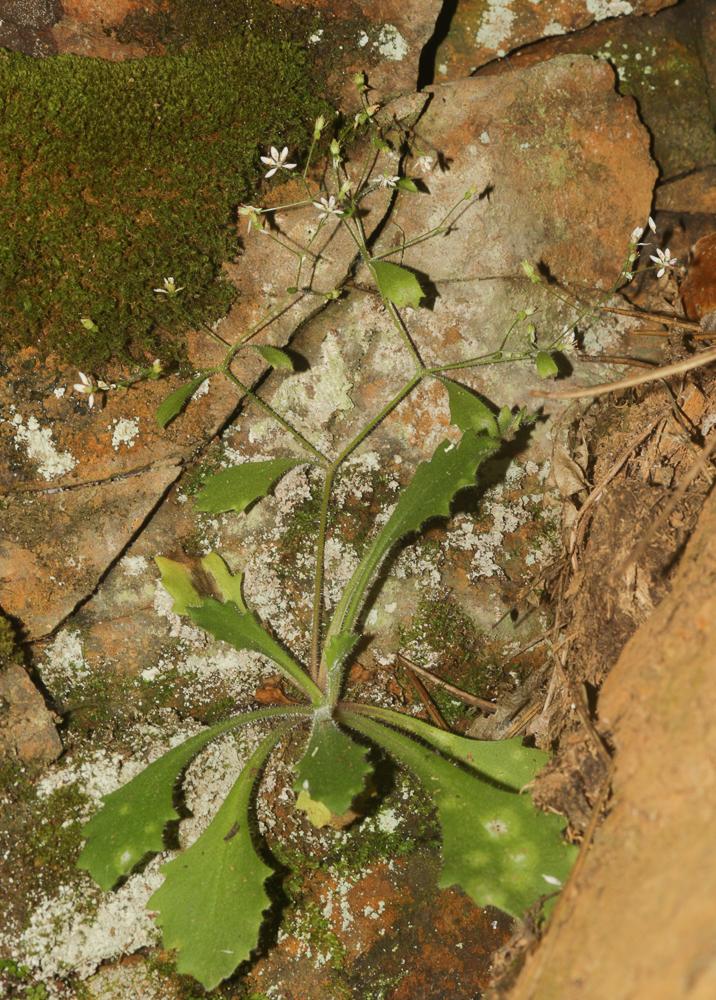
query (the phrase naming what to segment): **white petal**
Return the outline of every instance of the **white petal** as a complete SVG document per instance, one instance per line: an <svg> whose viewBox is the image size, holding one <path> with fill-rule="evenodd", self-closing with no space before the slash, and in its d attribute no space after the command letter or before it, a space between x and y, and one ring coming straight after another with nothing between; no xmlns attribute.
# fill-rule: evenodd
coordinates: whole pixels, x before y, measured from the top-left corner
<svg viewBox="0 0 716 1000"><path fill-rule="evenodd" d="M94 394L90 394L89 398L88 399L88 406L91 410L94 404Z"/></svg>
<svg viewBox="0 0 716 1000"><path fill-rule="evenodd" d="M657 278L661 278L664 274L665 273L665 269L663 266L661 269L657 271Z"/></svg>
<svg viewBox="0 0 716 1000"><path fill-rule="evenodd" d="M295 169L297 165L296 163L283 163L282 165L284 169L289 170Z"/></svg>
<svg viewBox="0 0 716 1000"><path fill-rule="evenodd" d="M275 146L271 146L270 149L270 154L273 159L274 163L275 162L279 160L279 154L277 149Z"/></svg>
<svg viewBox="0 0 716 1000"><path fill-rule="evenodd" d="M277 171L278 167L274 167L268 171L265 175L265 178L269 178L274 175Z"/></svg>
<svg viewBox="0 0 716 1000"><path fill-rule="evenodd" d="M264 156L260 156L260 161L266 165L273 164L274 160L270 157ZM251 206L246 206L247 208Z"/></svg>

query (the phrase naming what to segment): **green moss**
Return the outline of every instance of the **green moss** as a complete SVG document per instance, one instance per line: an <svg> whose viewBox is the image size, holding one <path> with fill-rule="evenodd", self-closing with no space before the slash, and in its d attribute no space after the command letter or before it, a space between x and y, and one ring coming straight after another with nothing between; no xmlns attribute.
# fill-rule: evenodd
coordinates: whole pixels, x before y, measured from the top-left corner
<svg viewBox="0 0 716 1000"><path fill-rule="evenodd" d="M494 697L503 676L495 665L494 643L479 630L453 597L444 593L439 599L421 597L414 615L408 626L400 629L400 648L420 666L436 665L440 676L472 694L486 698ZM469 717L468 707L437 686L429 684L429 693L447 723L455 727Z"/></svg>
<svg viewBox="0 0 716 1000"><path fill-rule="evenodd" d="M221 263L236 256L240 245L232 218L235 205L250 195L259 177L258 152L269 144L287 144L295 154L304 144L319 104L304 55L296 45L246 32L211 48L117 63L72 56L36 60L14 53L0 53L0 216L3 220L0 241L1 346L6 352L30 344L91 370L111 359L159 355L165 359L182 356L182 332L188 324L212 320L225 313L233 297L233 288L222 276ZM187 289L175 303L151 291L168 274ZM86 330L79 321L90 316L99 330Z"/></svg>
<svg viewBox="0 0 716 1000"><path fill-rule="evenodd" d="M13 891L8 900L7 920L9 925L24 925L34 901L38 898L54 895L60 887L78 884L83 877L75 865L82 841L81 824L89 801L75 783L60 787L46 795L39 795L31 770L16 760L5 760L0 766L0 810L6 819L0 832L0 877L5 885L12 884ZM85 895L82 901L89 911L93 905L93 897Z"/></svg>
<svg viewBox="0 0 716 1000"><path fill-rule="evenodd" d="M16 644L16 638L14 629L11 622L4 616L0 612L0 668L13 662L20 662L21 656Z"/></svg>
<svg viewBox="0 0 716 1000"><path fill-rule="evenodd" d="M327 965L338 972L344 968L347 949L332 929L330 922L317 903L313 901L301 900L299 911L289 917L286 923L286 932L308 942L314 950L321 954L329 956Z"/></svg>
<svg viewBox="0 0 716 1000"><path fill-rule="evenodd" d="M437 599L420 598L416 611L408 627L401 630L401 647L412 645L415 649L416 662L420 665L427 665L427 653L431 651L440 654L441 666L459 669L474 658L479 643L480 633L471 620L448 593Z"/></svg>
<svg viewBox="0 0 716 1000"><path fill-rule="evenodd" d="M303 562L302 556L309 559L313 557L318 531L320 516L321 492L319 483L311 482L309 496L291 510L290 519L280 538L280 557L276 561L276 571L279 579L286 582L294 580L297 575L296 566Z"/></svg>
<svg viewBox="0 0 716 1000"><path fill-rule="evenodd" d="M170 0L157 10L136 9L130 12L114 34L122 43L138 43L149 49L161 47L171 52L191 46L205 47L220 43L228 36L249 30L260 36L290 41L305 35L317 21L315 13L293 9L289 12L264 0Z"/></svg>

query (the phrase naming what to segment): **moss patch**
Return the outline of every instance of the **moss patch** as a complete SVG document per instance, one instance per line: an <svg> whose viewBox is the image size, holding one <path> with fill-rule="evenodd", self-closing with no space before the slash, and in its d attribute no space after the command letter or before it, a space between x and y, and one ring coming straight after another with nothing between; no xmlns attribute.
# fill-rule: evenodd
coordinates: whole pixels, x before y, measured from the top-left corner
<svg viewBox="0 0 716 1000"><path fill-rule="evenodd" d="M114 33L121 43L138 43L146 49L162 49L177 51L189 46L205 47L221 43L228 36L250 30L253 34L289 41L306 36L311 28L318 25L319 19L315 12L296 10L287 11L265 0L170 0L157 9L140 8L131 11Z"/></svg>
<svg viewBox="0 0 716 1000"><path fill-rule="evenodd" d="M37 61L14 53L0 53L0 218L0 290L4 307L0 325L0 346L7 352L29 344L90 370L114 357L125 359L157 354L165 359L182 356L181 333L189 324L216 319L228 309L234 290L221 274L221 263L236 256L240 246L232 218L236 203L247 198L258 181L258 151L272 143L301 149L319 105L304 54L297 45L246 32L210 48L120 63L68 56ZM169 274L187 288L178 304L151 291ZM99 330L85 330L79 319L90 316Z"/></svg>
<svg viewBox="0 0 716 1000"><path fill-rule="evenodd" d="M83 878L74 865L82 843L81 822L87 799L74 783L60 788L45 796L39 796L30 770L15 760L7 760L0 765L0 810L9 819L0 832L0 875L4 886L13 888L6 898L7 906L4 913L5 927L23 926L30 912L39 899L53 894L61 886L77 883Z"/></svg>
<svg viewBox="0 0 716 1000"><path fill-rule="evenodd" d="M13 662L21 662L21 655L16 645L16 640L15 631L11 622L0 612L0 668Z"/></svg>

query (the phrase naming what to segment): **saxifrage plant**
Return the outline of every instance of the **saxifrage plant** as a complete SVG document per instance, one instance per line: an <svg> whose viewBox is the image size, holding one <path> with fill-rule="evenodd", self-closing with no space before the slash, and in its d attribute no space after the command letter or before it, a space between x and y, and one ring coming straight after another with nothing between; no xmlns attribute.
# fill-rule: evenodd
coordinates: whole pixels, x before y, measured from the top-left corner
<svg viewBox="0 0 716 1000"><path fill-rule="evenodd" d="M307 205L314 204L321 227L332 224L346 226L374 281L398 337L415 363L414 374L333 459L326 456L267 402L248 390L231 369L240 350L256 348L272 367L291 369L291 356L277 348L252 342L286 304L226 348L223 363L202 371L166 399L156 416L162 426L178 415L205 379L221 373L298 441L303 455L246 462L212 476L196 499L199 511L240 513L268 493L290 469L307 462L324 471L317 541L310 664L302 664L277 640L244 601L240 574L234 575L215 551L201 559L203 587L187 565L158 556L156 561L175 612L236 649L254 651L271 659L306 703L246 712L206 729L170 751L112 794L85 827L87 843L78 862L108 891L151 854L164 850L166 825L178 818L174 790L185 768L210 741L259 719L275 724L249 758L210 825L192 845L163 866L164 882L148 903L162 929L164 945L177 951L177 968L212 989L252 955L269 900L264 884L272 871L257 850L250 806L266 759L290 733L305 730L304 749L296 765L296 804L312 818L344 814L364 790L372 770L369 749L372 744L415 774L433 800L442 835L441 886L460 886L479 906L494 905L517 917L565 881L576 852L562 837L563 818L538 811L525 789L548 758L544 752L523 746L519 738L486 742L453 734L391 709L343 700L346 670L363 633L368 596L384 561L402 540L420 531L429 520L448 517L455 494L474 485L479 468L519 426L525 415L504 408L497 414L470 389L447 377L447 373L484 364L529 361L544 375L555 374L547 363L562 340L538 347L532 326L522 326L523 346L508 353L507 340L528 318L520 312L499 350L455 364L426 367L400 313L404 306L419 307L424 292L415 274L387 258L420 239L448 231L475 195L469 191L438 227L388 253L373 257L364 229L359 202L379 185L416 197L418 188L408 176L372 176L375 149L403 150L408 138L402 130L381 131L364 96L364 108L332 141L330 179L317 194L307 180L308 162L303 172ZM423 379L438 379L446 391L459 441L443 440L429 460L419 464L387 521L369 542L328 622L323 617L324 554L334 480L343 462ZM372 151L357 171L344 154L345 143L360 125L372 130ZM250 227L286 246L276 232L264 228L265 210L244 206ZM286 150L271 149L264 162L271 174L292 169ZM287 246L299 261L289 301L309 291L300 282L306 254ZM154 291L176 301L183 290L172 278ZM326 123L319 118L314 131L314 147Z"/></svg>

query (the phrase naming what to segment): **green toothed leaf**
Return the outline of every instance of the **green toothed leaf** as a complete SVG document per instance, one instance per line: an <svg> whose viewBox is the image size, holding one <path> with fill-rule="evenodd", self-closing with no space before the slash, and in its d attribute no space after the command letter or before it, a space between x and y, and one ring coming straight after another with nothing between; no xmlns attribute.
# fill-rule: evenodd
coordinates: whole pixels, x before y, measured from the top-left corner
<svg viewBox="0 0 716 1000"><path fill-rule="evenodd" d="M201 375L180 387L169 395L159 406L156 411L155 418L160 427L164 428L182 411L196 391L206 379L208 375Z"/></svg>
<svg viewBox="0 0 716 1000"><path fill-rule="evenodd" d="M456 493L463 488L474 484L477 467L499 449L500 441L471 430L465 432L457 445L445 440L438 446L431 459L418 465L412 481L402 493L392 514L368 548L346 587L334 614L328 633L329 640L341 632L350 632L357 618L364 595L380 563L388 552L401 538L420 529L427 520L438 516L449 517L451 503Z"/></svg>
<svg viewBox="0 0 716 1000"><path fill-rule="evenodd" d="M194 586L190 570L186 565L162 556L156 556L154 561L159 569L161 576L162 584L174 601L172 610L175 614L182 615L187 614L189 607L201 604L202 598Z"/></svg>
<svg viewBox="0 0 716 1000"><path fill-rule="evenodd" d="M226 642L238 650L247 649L263 654L273 660L286 676L306 694L314 704L319 704L324 699L321 691L301 667L290 655L265 629L253 612L242 612L233 602L223 603L206 596L198 606L192 606L187 609L187 613L191 620L216 638Z"/></svg>
<svg viewBox="0 0 716 1000"><path fill-rule="evenodd" d="M267 363L273 368L277 369L294 370L294 365L293 360L288 353L276 347L265 345L252 345L257 352L261 354Z"/></svg>
<svg viewBox="0 0 716 1000"><path fill-rule="evenodd" d="M439 882L440 887L460 886L479 906L493 905L518 918L542 896L551 894L566 880L578 850L564 841L561 834L565 822L563 818L538 811L528 796L480 779L478 775L422 745L411 737L358 714L346 711L340 714L344 722L381 746L416 774L435 804L442 834L443 865Z"/></svg>
<svg viewBox="0 0 716 1000"><path fill-rule="evenodd" d="M360 710L372 718L409 731L438 750L474 769L484 776L518 792L532 781L549 759L549 754L534 748L524 747L520 738L490 741L466 738L437 728L411 716L385 708L366 706Z"/></svg>
<svg viewBox="0 0 716 1000"><path fill-rule="evenodd" d="M268 736L252 755L208 828L191 846L162 868L165 877L162 886L152 895L147 905L150 910L158 911L157 922L162 929L164 947L177 951L177 972L194 976L208 991L215 987L249 957L256 945L264 913L271 903L263 884L274 871L262 861L254 846L250 825L250 801L258 775L270 751L287 730L283 725Z"/></svg>
<svg viewBox="0 0 716 1000"><path fill-rule="evenodd" d="M363 791L367 775L371 772L365 747L358 744L330 718L323 718L315 721L307 747L298 767L294 790L299 794L304 791L314 803L322 803L333 815L341 815L347 811L356 797Z"/></svg>
<svg viewBox="0 0 716 1000"><path fill-rule="evenodd" d="M83 828L86 843L76 864L87 871L104 890L110 889L122 877L128 874L147 854L164 850L163 833L167 823L180 817L174 806L175 786L181 773L197 753L212 740L231 730L255 720L305 713L306 709L263 709L220 723L194 736L156 760L125 785L103 798L103 805Z"/></svg>
<svg viewBox="0 0 716 1000"><path fill-rule="evenodd" d="M243 573L232 574L224 561L218 553L212 552L201 559L202 568L212 577L224 601L231 601L236 604L241 612L249 612L243 600L242 588L243 578Z"/></svg>
<svg viewBox="0 0 716 1000"><path fill-rule="evenodd" d="M202 560L202 565L213 577L226 604L198 593L192 582L190 571L182 564L161 556L155 559L162 575L162 583L174 599L174 613L185 615L216 638L228 643L238 650L248 649L262 654L273 660L286 676L304 692L315 705L323 700L323 694L303 669L291 656L266 630L253 612L248 611L241 595L241 575L232 576L218 554L212 553Z"/></svg>
<svg viewBox="0 0 716 1000"><path fill-rule="evenodd" d="M297 465L304 464L305 459L285 458L278 458L265 461L253 462L246 462L218 473L208 479L196 500L197 510L213 513L230 511L243 512L250 504L267 495L280 478Z"/></svg>
<svg viewBox="0 0 716 1000"><path fill-rule="evenodd" d="M500 429L496 417L475 392L460 384L449 379L441 378L440 380L447 390L450 408L451 422L463 431L473 430L479 432L484 431L492 437L500 438Z"/></svg>
<svg viewBox="0 0 716 1000"><path fill-rule="evenodd" d="M374 260L369 263L375 275L378 287L382 296L399 308L407 306L417 309L424 295L422 288L413 272L399 265L390 262Z"/></svg>

